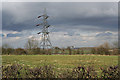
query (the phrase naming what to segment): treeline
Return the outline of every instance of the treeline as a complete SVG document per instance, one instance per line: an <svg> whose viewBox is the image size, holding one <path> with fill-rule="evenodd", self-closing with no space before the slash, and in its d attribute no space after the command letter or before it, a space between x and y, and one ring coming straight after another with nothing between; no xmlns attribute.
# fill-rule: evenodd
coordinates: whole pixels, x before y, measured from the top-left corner
<svg viewBox="0 0 120 80"><path fill-rule="evenodd" d="M28 41L26 43L24 48L16 48L16 49L11 47L10 45L6 44L4 44L1 48L2 54L5 55L40 55L47 54L45 55L58 54L67 54L71 55L80 54L93 54L108 55L119 55L119 49L116 41L112 46L113 46L112 48L110 44L106 42L103 44L99 46L95 47L90 47L74 48L73 46L65 48L54 47L51 49L44 49L44 50L40 48L39 49L39 45L38 41L33 38L30 39L28 39Z"/></svg>
<svg viewBox="0 0 120 80"><path fill-rule="evenodd" d="M2 48L2 55L40 55L47 54L45 55L58 54L66 54L70 55L83 54L93 54L108 55L119 55L119 49L115 48L114 49L106 48L102 46L98 46L100 47L85 48L83 48L73 49L69 47L67 48L61 48L63 49L56 47L52 49L43 49L45 50L38 48L29 49L17 48L18 49L10 48Z"/></svg>
<svg viewBox="0 0 120 80"><path fill-rule="evenodd" d="M96 54L107 55L119 55L120 53L120 49L116 47L112 48L110 46L106 41L105 43L97 47L92 48L91 51L92 54Z"/></svg>

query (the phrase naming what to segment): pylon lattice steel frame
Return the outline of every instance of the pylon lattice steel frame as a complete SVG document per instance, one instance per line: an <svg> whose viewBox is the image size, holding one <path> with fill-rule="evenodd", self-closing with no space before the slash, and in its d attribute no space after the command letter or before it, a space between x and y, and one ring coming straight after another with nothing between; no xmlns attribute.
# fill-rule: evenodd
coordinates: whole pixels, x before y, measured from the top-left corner
<svg viewBox="0 0 120 80"><path fill-rule="evenodd" d="M37 17L40 18L42 17L43 18L43 22L40 24L35 25L38 26L42 25L43 27L42 31L36 34L41 34L42 35L41 38L42 39L40 43L40 48L45 49L52 48L52 45L50 40L49 33L48 29L50 26L47 21L48 17L49 17L46 12L46 9L44 9L44 14L40 16Z"/></svg>

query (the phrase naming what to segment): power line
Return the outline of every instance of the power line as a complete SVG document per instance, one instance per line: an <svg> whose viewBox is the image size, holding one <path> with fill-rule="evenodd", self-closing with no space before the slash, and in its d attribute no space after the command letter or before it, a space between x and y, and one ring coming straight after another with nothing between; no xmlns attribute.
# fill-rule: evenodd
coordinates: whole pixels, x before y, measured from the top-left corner
<svg viewBox="0 0 120 80"><path fill-rule="evenodd" d="M52 48L52 46L49 35L50 31L49 33L48 29L50 26L47 21L47 20L49 17L46 12L46 9L44 9L44 14L40 16L36 17L38 18L42 18L42 20L43 22L36 25L37 26L38 26L42 25L43 27L42 31L37 33L38 35L41 34L42 36L41 37L40 48L45 49Z"/></svg>

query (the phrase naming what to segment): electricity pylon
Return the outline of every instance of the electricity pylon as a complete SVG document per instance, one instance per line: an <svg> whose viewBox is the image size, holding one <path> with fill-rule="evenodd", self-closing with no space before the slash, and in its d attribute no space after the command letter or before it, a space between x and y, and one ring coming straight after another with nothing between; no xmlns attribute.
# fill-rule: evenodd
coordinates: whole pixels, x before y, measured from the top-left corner
<svg viewBox="0 0 120 80"><path fill-rule="evenodd" d="M41 35L39 34L43 35L41 37L40 48L45 49L53 48L52 47L52 45L50 40L49 33L48 29L50 26L47 21L47 20L49 17L46 12L46 9L44 9L44 14L40 16L38 16L38 18L42 18L43 22L39 24L35 25L38 26L42 25L43 27L42 31L37 33L37 34Z"/></svg>

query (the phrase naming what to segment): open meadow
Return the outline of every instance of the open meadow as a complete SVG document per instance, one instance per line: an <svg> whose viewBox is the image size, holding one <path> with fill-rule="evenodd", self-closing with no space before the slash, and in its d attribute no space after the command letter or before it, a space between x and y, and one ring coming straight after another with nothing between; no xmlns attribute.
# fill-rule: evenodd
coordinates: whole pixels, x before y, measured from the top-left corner
<svg viewBox="0 0 120 80"><path fill-rule="evenodd" d="M118 56L112 56L114 55L109 56L105 55L2 55L2 65L7 66L7 65L16 64L20 64L24 66L28 66L32 68L41 66L46 65L53 65L56 69L60 70L59 69L65 70L63 69L71 69L75 67L82 66L86 67L91 66L93 66L98 72L101 66L102 67L106 67L114 65L118 65Z"/></svg>

